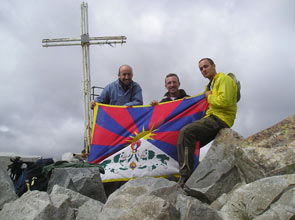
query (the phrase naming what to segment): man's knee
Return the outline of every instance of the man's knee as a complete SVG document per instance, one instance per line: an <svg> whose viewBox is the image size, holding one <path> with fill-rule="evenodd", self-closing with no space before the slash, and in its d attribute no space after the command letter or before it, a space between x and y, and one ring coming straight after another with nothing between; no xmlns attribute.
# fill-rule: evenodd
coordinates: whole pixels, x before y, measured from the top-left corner
<svg viewBox="0 0 295 220"><path fill-rule="evenodd" d="M195 122L193 123L191 123L185 126L181 129L181 133L184 134L182 135L187 137L189 136L193 136L191 135L196 136L199 132L200 128L199 123Z"/></svg>

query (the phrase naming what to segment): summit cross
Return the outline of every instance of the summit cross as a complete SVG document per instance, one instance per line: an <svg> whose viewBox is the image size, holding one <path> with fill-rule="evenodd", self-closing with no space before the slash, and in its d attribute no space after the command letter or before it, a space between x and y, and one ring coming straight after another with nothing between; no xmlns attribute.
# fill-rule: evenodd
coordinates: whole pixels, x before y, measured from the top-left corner
<svg viewBox="0 0 295 220"><path fill-rule="evenodd" d="M89 37L88 26L88 4L84 2L81 5L81 34L80 38L67 38L45 39L42 40L42 46L45 47L67 46L71 46L80 45L82 48L83 64L83 68L84 100L84 151L87 156L90 150L91 142L91 130L92 118L90 106L91 96L90 98L91 92L90 65L89 50L89 45L100 45L107 44L111 46L114 44L121 44L126 43L126 36L116 36L94 37Z"/></svg>

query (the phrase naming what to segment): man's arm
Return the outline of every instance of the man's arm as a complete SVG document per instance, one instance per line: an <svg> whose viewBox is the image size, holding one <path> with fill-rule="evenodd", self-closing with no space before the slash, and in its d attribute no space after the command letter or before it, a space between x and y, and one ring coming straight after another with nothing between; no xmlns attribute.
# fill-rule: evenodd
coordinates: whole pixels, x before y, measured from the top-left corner
<svg viewBox="0 0 295 220"><path fill-rule="evenodd" d="M91 108L92 110L97 102L99 103L108 104L109 104L110 100L109 91L109 85L107 85L103 90L100 96L96 97L94 101L91 102Z"/></svg>

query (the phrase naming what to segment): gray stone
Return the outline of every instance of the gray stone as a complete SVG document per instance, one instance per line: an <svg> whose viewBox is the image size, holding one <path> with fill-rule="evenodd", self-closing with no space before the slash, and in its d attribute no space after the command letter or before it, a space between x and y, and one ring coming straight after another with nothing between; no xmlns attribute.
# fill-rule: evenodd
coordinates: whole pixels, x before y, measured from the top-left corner
<svg viewBox="0 0 295 220"><path fill-rule="evenodd" d="M34 191L29 191L24 194L18 199L12 202L6 203L3 208L0 212L0 219L19 220L28 220L26 219L35 220L49 220L54 219L53 217L57 209L52 205L51 200L49 196L46 192Z"/></svg>
<svg viewBox="0 0 295 220"><path fill-rule="evenodd" d="M10 201L12 201L18 198L15 192L13 183L7 172L5 171L0 167L0 210L1 210L4 204Z"/></svg>
<svg viewBox="0 0 295 220"><path fill-rule="evenodd" d="M247 138L238 149L235 153L237 164L246 182L249 183L262 178L270 176L286 174L291 174L295 173L295 115L291 115L291 116L273 126Z"/></svg>
<svg viewBox="0 0 295 220"><path fill-rule="evenodd" d="M147 195L143 197L134 197L133 200L128 199L124 200L122 197L118 198L117 205L114 200L111 209L108 205L100 214L98 219L105 220L109 220L113 219L120 220L131 220L129 219L138 220L144 219L147 220L152 220L156 219L161 220L174 220L179 219L179 213L176 208L166 201L159 197L152 195Z"/></svg>
<svg viewBox="0 0 295 220"><path fill-rule="evenodd" d="M129 181L118 189L114 193L110 195L99 216L99 219L116 219L120 220L139 219L137 220L146 219L157 219L161 220L168 219L179 219L180 213L175 207L176 202L178 194L184 194L184 192L176 183L163 178L143 177Z"/></svg>
<svg viewBox="0 0 295 220"><path fill-rule="evenodd" d="M67 196L67 197L71 204L71 207L78 208L84 204L86 202L90 200L93 200L89 197L81 194L69 189L62 187L58 185L55 185L50 195L52 198L56 195L63 195ZM97 201L96 205L97 204L100 204L100 206L104 206L102 205L104 204L96 200L93 201Z"/></svg>
<svg viewBox="0 0 295 220"><path fill-rule="evenodd" d="M288 190L280 197L278 201L271 205L268 210L266 210L263 214L253 219L258 220L272 220L283 219L281 220L287 219L285 220L295 219L295 204L294 200L295 196L295 189L294 187L289 190Z"/></svg>
<svg viewBox="0 0 295 220"><path fill-rule="evenodd" d="M234 152L237 148L242 143L243 139L240 135L231 129L222 129L218 134L215 139L212 145L204 158L197 168L188 180L185 185L186 192L190 195L195 197L200 200L207 203L211 203L221 195L230 191L236 184L242 182L239 174L238 169L235 164Z"/></svg>
<svg viewBox="0 0 295 220"><path fill-rule="evenodd" d="M219 197L213 202L209 206L215 210L221 210L221 209L227 202L235 192L237 189L246 184L243 182L241 183L236 184L234 188L228 193L225 193L223 194Z"/></svg>
<svg viewBox="0 0 295 220"><path fill-rule="evenodd" d="M50 195L45 192L37 191L29 191L24 194L18 199L12 202L5 204L2 211L0 211L0 219L40 219L44 220L51 219L57 219L70 220L75 219L78 214L79 216L79 208L85 204L92 205L92 210L96 209L97 212L102 209L103 203L100 202L66 188L56 185L55 185Z"/></svg>
<svg viewBox="0 0 295 220"><path fill-rule="evenodd" d="M87 201L83 204L83 205L79 207L78 212L76 219L77 220L94 220L99 219L99 215L102 210L104 204L96 200L91 199Z"/></svg>
<svg viewBox="0 0 295 220"><path fill-rule="evenodd" d="M231 194L231 197L222 208L220 212L224 219L230 220L251 219L255 219L260 220L265 219L269 220L274 219L286 220L294 218L295 214L295 187L295 174L276 176L261 179L256 181L242 186L235 190L235 192Z"/></svg>
<svg viewBox="0 0 295 220"><path fill-rule="evenodd" d="M72 190L80 193L91 198L95 199L104 203L106 200L106 196L100 176L100 172L98 167L92 167L74 168L55 168L52 172L48 185L48 190L49 194L54 186L55 185L59 185Z"/></svg>
<svg viewBox="0 0 295 220"><path fill-rule="evenodd" d="M176 208L179 209L180 213L180 220L222 220L222 219L216 210L212 209L211 207L204 203L192 197L187 196L182 194L179 194L177 199Z"/></svg>
<svg viewBox="0 0 295 220"><path fill-rule="evenodd" d="M77 192L78 191L75 186L71 177L69 176L67 168L56 168L52 170L52 171L48 184L47 192L50 193L55 185L58 185L66 188Z"/></svg>
<svg viewBox="0 0 295 220"><path fill-rule="evenodd" d="M50 195L50 196L52 203L57 210L56 214L54 219L75 219L76 216L79 216L79 219L92 219L94 218L90 218L93 213L96 214L101 211L103 205L104 204L96 200L90 198L74 191L65 188L58 185L55 185Z"/></svg>
<svg viewBox="0 0 295 220"><path fill-rule="evenodd" d="M74 219L75 215L75 209L74 209L68 196L63 194L51 194L50 197L52 204L56 209L55 213L53 214L52 219L58 219L69 220Z"/></svg>

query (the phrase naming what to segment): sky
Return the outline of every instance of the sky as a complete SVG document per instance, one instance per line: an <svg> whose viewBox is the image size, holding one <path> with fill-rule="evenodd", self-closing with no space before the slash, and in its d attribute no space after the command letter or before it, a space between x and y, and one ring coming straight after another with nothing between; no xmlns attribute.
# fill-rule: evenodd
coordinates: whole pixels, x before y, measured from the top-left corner
<svg viewBox="0 0 295 220"><path fill-rule="evenodd" d="M188 0L184 1L170 0L151 1L147 0L134 1L130 0L88 0L89 36L127 36L127 43L111 47L107 45L91 45L90 51L91 86L103 86L117 79L117 72L120 65L127 64L132 65L134 74L133 80L139 83L143 90L144 105L155 99L161 99L166 91L164 84L165 75L171 72L179 74L182 89L192 96L202 92L208 82L201 74L198 68L198 61L205 56L215 60L217 72L233 72L241 82L241 97L235 122L232 129L246 138L279 122L294 113L295 105L295 69L294 65L295 53L295 0L249 0L245 1L235 0ZM83 148L84 126L82 53L81 46L42 48L42 39L70 37L80 37L80 1L74 0L26 0L2 1L0 11L0 39L1 43L0 62L0 152L12 152L17 154L59 158L66 152L80 153Z"/></svg>

